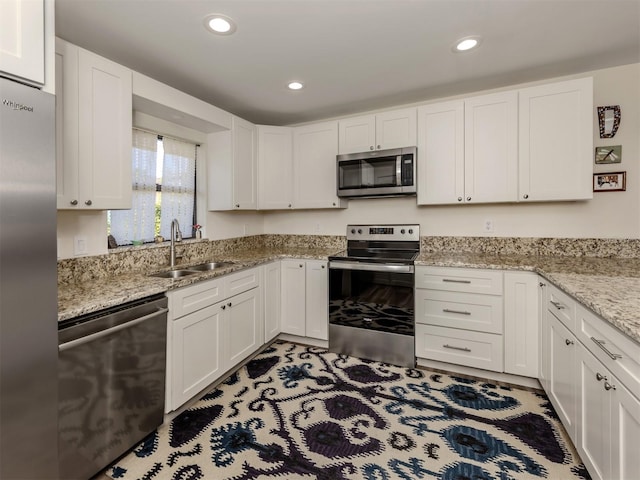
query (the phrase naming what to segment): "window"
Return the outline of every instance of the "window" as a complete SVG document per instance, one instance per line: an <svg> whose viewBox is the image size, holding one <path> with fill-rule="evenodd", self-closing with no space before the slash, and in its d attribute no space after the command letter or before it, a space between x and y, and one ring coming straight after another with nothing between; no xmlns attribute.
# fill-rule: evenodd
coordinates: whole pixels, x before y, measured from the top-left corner
<svg viewBox="0 0 640 480"><path fill-rule="evenodd" d="M115 238L117 246L153 242L158 234L166 239L170 238L170 224L175 217L179 222L184 239L194 237L196 190L196 173L197 145L133 128L132 171L132 208L128 210L113 210L108 212L108 233Z"/></svg>

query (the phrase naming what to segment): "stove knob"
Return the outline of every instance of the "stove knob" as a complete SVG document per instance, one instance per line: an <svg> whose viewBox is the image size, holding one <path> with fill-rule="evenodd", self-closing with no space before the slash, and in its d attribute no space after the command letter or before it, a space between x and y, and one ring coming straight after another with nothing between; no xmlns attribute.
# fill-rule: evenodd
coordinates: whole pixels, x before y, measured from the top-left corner
<svg viewBox="0 0 640 480"><path fill-rule="evenodd" d="M400 231L401 234L405 234L405 229L401 229L401 233Z"/></svg>
<svg viewBox="0 0 640 480"><path fill-rule="evenodd" d="M351 233L354 234L356 233L356 230L355 229L351 229Z"/></svg>
<svg viewBox="0 0 640 480"><path fill-rule="evenodd" d="M362 229L358 229L358 234L362 234Z"/></svg>
<svg viewBox="0 0 640 480"><path fill-rule="evenodd" d="M411 234L413 234L413 229L409 229L408 233Z"/></svg>

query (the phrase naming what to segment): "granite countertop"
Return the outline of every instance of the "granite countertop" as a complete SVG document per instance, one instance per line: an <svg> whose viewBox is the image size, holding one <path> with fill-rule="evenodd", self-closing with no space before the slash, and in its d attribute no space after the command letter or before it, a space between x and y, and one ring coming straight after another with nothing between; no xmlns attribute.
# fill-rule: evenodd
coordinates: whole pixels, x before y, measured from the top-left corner
<svg viewBox="0 0 640 480"><path fill-rule="evenodd" d="M529 271L538 273L556 286L599 315L637 343L640 343L640 259L628 258L558 257L508 255L423 253L418 258L415 264L433 266L477 268Z"/></svg>
<svg viewBox="0 0 640 480"><path fill-rule="evenodd" d="M531 271L541 275L609 322L637 343L640 343L640 259L616 258L568 257L442 253L422 253L416 261L416 265ZM89 282L62 284L58 288L58 322L137 299L183 287L209 279L283 258L326 259L337 252L335 248L259 248L242 250L216 257L215 261L229 261L234 263L230 266L177 279L167 279L147 276L149 272L133 273L93 280ZM196 264L213 259L204 259ZM185 264L178 267L189 267ZM155 271L168 270L164 268Z"/></svg>

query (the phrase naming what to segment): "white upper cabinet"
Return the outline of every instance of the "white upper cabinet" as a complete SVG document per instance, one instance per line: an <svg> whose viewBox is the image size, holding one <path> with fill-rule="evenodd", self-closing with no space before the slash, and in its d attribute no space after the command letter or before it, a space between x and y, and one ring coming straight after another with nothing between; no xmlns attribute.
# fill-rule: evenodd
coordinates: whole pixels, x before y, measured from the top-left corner
<svg viewBox="0 0 640 480"><path fill-rule="evenodd" d="M349 118L339 121L339 154L355 153L373 150L379 150L412 146L417 144L417 108L408 108L370 115Z"/></svg>
<svg viewBox="0 0 640 480"><path fill-rule="evenodd" d="M131 182L132 120L132 73L129 69L59 39L56 44L56 71L58 98L56 103L57 141L57 203L59 209L89 209L98 210L131 208L132 186Z"/></svg>
<svg viewBox="0 0 640 480"><path fill-rule="evenodd" d="M45 84L45 0L1 0L0 5L0 75L8 77L40 87Z"/></svg>
<svg viewBox="0 0 640 480"><path fill-rule="evenodd" d="M338 122L331 121L293 128L294 164L294 202L295 208L305 209L328 208L344 208L347 204L347 200L337 198L336 156L338 151Z"/></svg>
<svg viewBox="0 0 640 480"><path fill-rule="evenodd" d="M593 81L590 77L581 79L522 89L519 93L519 160L520 164L519 183L520 201L593 199L592 185L593 141Z"/></svg>
<svg viewBox="0 0 640 480"><path fill-rule="evenodd" d="M465 201L477 203L488 202L505 202L517 200L518 157L518 132L517 127L518 113L517 92L506 92L475 97L465 100Z"/></svg>
<svg viewBox="0 0 640 480"><path fill-rule="evenodd" d="M234 115L231 130L212 133L207 136L208 157L208 210L255 210L257 206L257 183L256 126Z"/></svg>
<svg viewBox="0 0 640 480"><path fill-rule="evenodd" d="M422 106L418 108L418 166L417 171L418 179L417 204L450 204L464 201L464 102L460 100Z"/></svg>
<svg viewBox="0 0 640 480"><path fill-rule="evenodd" d="M258 139L258 208L270 210L293 208L293 167L292 144L292 129L288 127L266 126L260 125L257 127Z"/></svg>

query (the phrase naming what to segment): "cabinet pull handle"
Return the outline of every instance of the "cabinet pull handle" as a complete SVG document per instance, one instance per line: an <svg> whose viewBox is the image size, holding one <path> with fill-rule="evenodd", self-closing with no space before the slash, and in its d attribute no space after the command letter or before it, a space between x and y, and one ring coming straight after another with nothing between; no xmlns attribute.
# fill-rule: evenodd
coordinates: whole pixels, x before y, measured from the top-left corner
<svg viewBox="0 0 640 480"><path fill-rule="evenodd" d="M450 309L443 309L443 312L448 313L452 313L466 315L471 315L471 312L466 311L462 311Z"/></svg>
<svg viewBox="0 0 640 480"><path fill-rule="evenodd" d="M573 341L569 339L565 339L565 343L567 346L574 345L574 341Z"/></svg>
<svg viewBox="0 0 640 480"><path fill-rule="evenodd" d="M78 200L77 199L73 199L75 200L70 201L70 204L74 206L78 204Z"/></svg>
<svg viewBox="0 0 640 480"><path fill-rule="evenodd" d="M606 382L607 378L608 377L604 376L598 372L597 371L596 376L597 381L602 381L604 379Z"/></svg>
<svg viewBox="0 0 640 480"><path fill-rule="evenodd" d="M612 390L616 390L616 389L615 385L613 385L605 381L604 387L606 391Z"/></svg>
<svg viewBox="0 0 640 480"><path fill-rule="evenodd" d="M443 282L452 283L456 283L469 284L472 282L469 280L465 280L451 279L446 278L442 279Z"/></svg>
<svg viewBox="0 0 640 480"><path fill-rule="evenodd" d="M462 351L467 352L471 352L471 349L465 347L461 347L453 346L446 344L444 344L443 347L445 348Z"/></svg>
<svg viewBox="0 0 640 480"><path fill-rule="evenodd" d="M91 200L87 200L86 202L85 200L85 205L90 206L92 205L92 201Z"/></svg>
<svg viewBox="0 0 640 480"><path fill-rule="evenodd" d="M604 346L606 342L603 340L599 340L594 337L590 337L592 341L598 345L612 360L622 359L622 355L615 353L610 352L605 346Z"/></svg>
<svg viewBox="0 0 640 480"><path fill-rule="evenodd" d="M567 308L561 303L556 301L552 301L551 299L550 303L555 306L558 310L563 310L561 309Z"/></svg>

